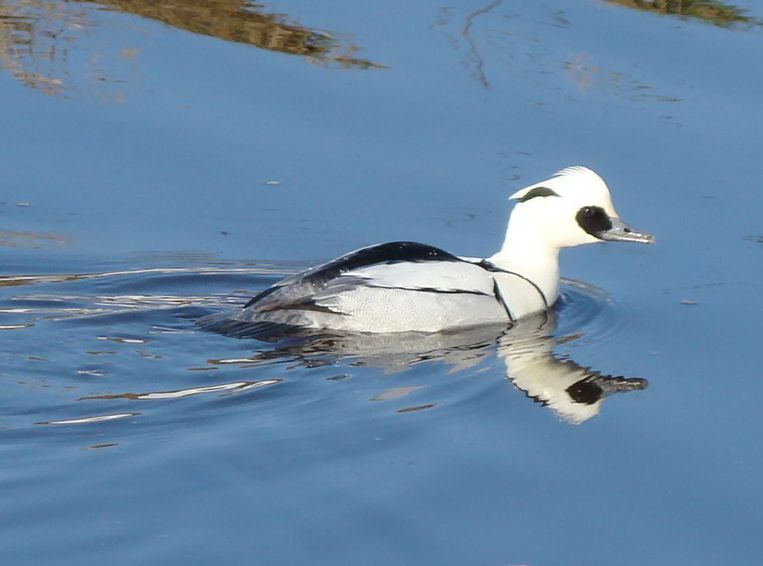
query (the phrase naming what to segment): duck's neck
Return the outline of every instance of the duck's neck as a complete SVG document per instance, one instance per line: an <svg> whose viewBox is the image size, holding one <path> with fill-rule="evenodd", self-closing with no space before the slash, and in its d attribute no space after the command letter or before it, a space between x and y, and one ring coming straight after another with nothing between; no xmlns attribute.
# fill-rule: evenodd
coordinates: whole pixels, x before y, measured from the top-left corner
<svg viewBox="0 0 763 566"><path fill-rule="evenodd" d="M547 305L550 306L557 300L559 291L559 249L541 244L536 238L524 238L516 234L512 234L510 226L502 250L487 259L498 268L514 272L531 280L540 290L543 294Z"/></svg>

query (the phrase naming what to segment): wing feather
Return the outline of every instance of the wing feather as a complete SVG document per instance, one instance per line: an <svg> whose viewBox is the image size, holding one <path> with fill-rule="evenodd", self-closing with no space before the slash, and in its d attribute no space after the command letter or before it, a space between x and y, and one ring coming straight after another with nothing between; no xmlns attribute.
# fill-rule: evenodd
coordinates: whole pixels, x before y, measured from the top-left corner
<svg viewBox="0 0 763 566"><path fill-rule="evenodd" d="M493 295L493 283L491 277L479 266L434 247L413 242L391 242L361 249L283 280L254 297L243 307L252 315L282 310L324 310L338 314L343 314L340 297L361 287L377 287L436 293L465 293Z"/></svg>

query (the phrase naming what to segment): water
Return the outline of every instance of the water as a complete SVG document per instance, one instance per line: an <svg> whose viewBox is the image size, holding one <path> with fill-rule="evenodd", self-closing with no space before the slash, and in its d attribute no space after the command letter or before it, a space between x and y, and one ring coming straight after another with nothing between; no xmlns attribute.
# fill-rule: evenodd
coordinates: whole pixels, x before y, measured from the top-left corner
<svg viewBox="0 0 763 566"><path fill-rule="evenodd" d="M281 2L258 7L222 1L211 3L177 2L158 12L140 2L5 3L0 9L2 172L0 230L0 454L0 555L4 564L224 562L276 564L759 564L762 551L760 415L761 207L758 172L763 75L758 62L763 32L756 19L726 27L599 2L503 2L436 5ZM500 245L508 212L507 194L572 163L591 165L607 178L623 219L658 236L657 246L595 245L563 252L564 298L553 315L515 329L397 340L264 343L205 332L195 324L196 317L233 308L284 275L368 243L417 239L462 255L489 256ZM572 392L594 403L568 402L576 376L593 377L608 396L597 402L595 387L577 385ZM753 18L763 18L763 3L739 2ZM534 381L533 363L548 381Z"/></svg>

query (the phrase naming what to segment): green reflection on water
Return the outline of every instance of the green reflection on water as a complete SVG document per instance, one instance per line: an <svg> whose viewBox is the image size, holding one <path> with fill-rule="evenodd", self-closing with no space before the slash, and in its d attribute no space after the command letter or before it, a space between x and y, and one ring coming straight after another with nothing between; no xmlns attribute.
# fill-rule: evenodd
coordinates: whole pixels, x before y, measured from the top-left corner
<svg viewBox="0 0 763 566"><path fill-rule="evenodd" d="M746 15L746 11L733 5L715 0L605 0L612 3L635 9L670 15L676 15L698 19L723 27L729 27L736 24L761 25L761 20Z"/></svg>
<svg viewBox="0 0 763 566"><path fill-rule="evenodd" d="M100 0L96 2L88 0L59 1L53 0L0 0L0 67L25 85L53 95L60 94L73 82L68 65L69 50L75 47L87 30L97 27L99 14L104 10L132 14L159 21L174 28L281 53L301 56L310 62L329 67L344 69L384 68L384 66L355 56L359 49L359 45L347 40L341 41L331 33L302 26L292 19L282 14L267 13L263 4L245 0ZM108 78L101 67L106 63L101 54L93 53L89 60L90 69L86 69L96 81L127 82ZM123 60L135 60L141 51L125 46L119 56Z"/></svg>

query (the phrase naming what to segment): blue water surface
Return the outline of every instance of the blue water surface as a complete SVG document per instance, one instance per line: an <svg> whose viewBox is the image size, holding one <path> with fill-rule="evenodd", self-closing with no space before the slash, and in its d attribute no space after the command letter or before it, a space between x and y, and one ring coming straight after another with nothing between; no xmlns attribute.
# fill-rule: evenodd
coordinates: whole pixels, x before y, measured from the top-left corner
<svg viewBox="0 0 763 566"><path fill-rule="evenodd" d="M4 564L240 563L245 564L758 565L763 555L763 452L760 441L763 221L759 171L763 116L763 1L739 1L751 20L723 26L697 18L663 15L598 0L437 3L277 2L260 5L220 0L190 21L198 2L178 2L184 17L134 9L141 2L5 2L0 8L0 132L0 462L0 561ZM512 192L571 164L589 165L605 176L622 218L657 237L656 246L602 245L563 251L564 297L552 315L510 333L502 329L443 337L407 337L401 341L270 344L203 331L197 317L236 308L284 275L367 244L390 240L424 241L464 256L490 256L502 243ZM605 396L575 403L565 391L578 375L602 384ZM648 388L622 386L633 377L648 380ZM544 372L517 371L532 361ZM259 15L243 34L248 11Z"/></svg>

